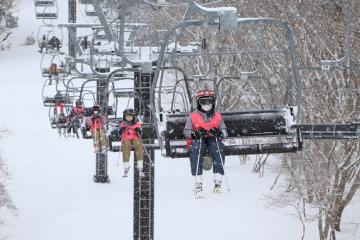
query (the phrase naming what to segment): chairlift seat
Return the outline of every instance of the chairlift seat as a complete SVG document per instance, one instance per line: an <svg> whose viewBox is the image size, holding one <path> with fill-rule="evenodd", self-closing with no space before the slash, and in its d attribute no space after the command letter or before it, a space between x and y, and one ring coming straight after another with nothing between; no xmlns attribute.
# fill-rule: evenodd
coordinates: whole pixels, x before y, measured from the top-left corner
<svg viewBox="0 0 360 240"><path fill-rule="evenodd" d="M286 117L286 112L282 110L269 110L265 111L237 112L222 113L223 119L228 130L228 137L234 138L241 137L272 136L277 135L285 135L288 133L288 129ZM174 140L181 139L185 139L183 132L184 127L187 116L187 114L183 114L172 114L167 116L167 129L166 134L167 138Z"/></svg>
<svg viewBox="0 0 360 240"><path fill-rule="evenodd" d="M99 73L109 73L110 71L110 67L106 68L104 68L96 67L95 70L96 71Z"/></svg>
<svg viewBox="0 0 360 240"><path fill-rule="evenodd" d="M52 119L51 124L52 128L68 128L68 123L66 118L62 119Z"/></svg>
<svg viewBox="0 0 360 240"><path fill-rule="evenodd" d="M284 142L265 144L237 145L233 145L225 146L225 151L226 155L258 154L271 153L281 153L294 152L300 149L302 147L294 140L293 135L296 134L296 129L291 129L290 123L287 118L289 113L289 109L281 109L279 110L249 111L250 112L235 112L221 113L228 131L228 138L257 137L269 137L282 136L286 138L289 137L290 141ZM187 114L182 113L167 115L166 131L162 133L165 138L165 147L167 156L174 158L187 157L188 153L185 147L185 137L183 133L187 116Z"/></svg>
<svg viewBox="0 0 360 240"><path fill-rule="evenodd" d="M114 97L119 98L133 98L134 96L134 91L116 91L112 94L114 94Z"/></svg>
<svg viewBox="0 0 360 240"><path fill-rule="evenodd" d="M57 13L36 13L36 18L39 19L57 19L58 16Z"/></svg>
<svg viewBox="0 0 360 240"><path fill-rule="evenodd" d="M93 3L92 0L80 0L80 3L83 4L92 4Z"/></svg>
<svg viewBox="0 0 360 240"><path fill-rule="evenodd" d="M55 5L55 4L54 0L36 0L35 2L35 6L38 7L51 7Z"/></svg>
<svg viewBox="0 0 360 240"><path fill-rule="evenodd" d="M98 15L96 11L85 11L85 14L88 16L93 17L97 17Z"/></svg>
<svg viewBox="0 0 360 240"><path fill-rule="evenodd" d="M59 99L55 99L54 97L45 97L43 101L44 105L44 106L49 107L53 107L58 100L59 102ZM72 97L71 99L68 95L68 97L64 97L61 99L60 99L65 105L66 106L72 106L72 101L73 103Z"/></svg>

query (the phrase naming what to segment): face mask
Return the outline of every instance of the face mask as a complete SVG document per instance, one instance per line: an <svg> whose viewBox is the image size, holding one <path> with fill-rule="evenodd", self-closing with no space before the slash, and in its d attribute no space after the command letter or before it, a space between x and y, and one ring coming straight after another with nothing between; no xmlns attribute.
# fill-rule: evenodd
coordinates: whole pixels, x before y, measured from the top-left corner
<svg viewBox="0 0 360 240"><path fill-rule="evenodd" d="M201 105L201 109L206 112L210 111L212 109L212 105L210 104L206 105Z"/></svg>
<svg viewBox="0 0 360 240"><path fill-rule="evenodd" d="M98 111L94 111L94 114L97 115L100 113Z"/></svg>

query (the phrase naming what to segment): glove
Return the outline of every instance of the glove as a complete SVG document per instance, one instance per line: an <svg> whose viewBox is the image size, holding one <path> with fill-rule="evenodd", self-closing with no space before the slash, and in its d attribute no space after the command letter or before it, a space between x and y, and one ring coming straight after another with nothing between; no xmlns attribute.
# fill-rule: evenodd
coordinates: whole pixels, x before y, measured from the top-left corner
<svg viewBox="0 0 360 240"><path fill-rule="evenodd" d="M191 138L194 139L198 139L203 138L207 135L207 131L201 128L202 129L196 130L191 132Z"/></svg>
<svg viewBox="0 0 360 240"><path fill-rule="evenodd" d="M125 128L120 128L119 131L120 138L121 137L125 130Z"/></svg>
<svg viewBox="0 0 360 240"><path fill-rule="evenodd" d="M135 132L136 132L138 136L141 136L141 132L142 133L140 129L139 128L135 128Z"/></svg>
<svg viewBox="0 0 360 240"><path fill-rule="evenodd" d="M213 137L218 138L222 138L223 134L221 130L217 128L213 128L209 130L209 134Z"/></svg>

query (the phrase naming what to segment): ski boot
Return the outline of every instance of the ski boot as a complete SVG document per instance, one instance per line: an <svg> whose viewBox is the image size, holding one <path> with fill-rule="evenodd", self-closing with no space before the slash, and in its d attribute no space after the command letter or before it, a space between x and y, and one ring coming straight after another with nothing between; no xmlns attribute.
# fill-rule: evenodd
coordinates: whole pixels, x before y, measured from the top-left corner
<svg viewBox="0 0 360 240"><path fill-rule="evenodd" d="M201 182L197 182L195 186L194 192L195 196L195 199L204 198L204 192L202 187L202 183Z"/></svg>
<svg viewBox="0 0 360 240"><path fill-rule="evenodd" d="M140 179L141 178L145 177L145 175L142 169L143 168L138 168L139 174Z"/></svg>
<svg viewBox="0 0 360 240"><path fill-rule="evenodd" d="M124 178L128 177L128 175L130 167L125 167L124 170L123 176Z"/></svg>
<svg viewBox="0 0 360 240"><path fill-rule="evenodd" d="M143 160L138 160L137 163L137 168L139 173L139 177L141 178L145 177L145 174L143 172Z"/></svg>
<svg viewBox="0 0 360 240"><path fill-rule="evenodd" d="M215 183L213 191L215 193L222 193L221 182L219 181L215 181Z"/></svg>
<svg viewBox="0 0 360 240"><path fill-rule="evenodd" d="M101 151L100 147L96 146L94 146L94 153L98 154L99 152L100 154L100 149Z"/></svg>

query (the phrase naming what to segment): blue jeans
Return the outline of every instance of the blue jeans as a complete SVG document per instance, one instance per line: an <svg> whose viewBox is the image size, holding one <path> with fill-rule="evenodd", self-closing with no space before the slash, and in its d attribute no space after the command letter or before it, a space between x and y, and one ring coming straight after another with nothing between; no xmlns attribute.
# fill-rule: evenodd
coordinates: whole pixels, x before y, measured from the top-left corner
<svg viewBox="0 0 360 240"><path fill-rule="evenodd" d="M202 175L203 171L203 155L207 149L213 161L213 173L219 173L224 176L224 170L222 164L222 160L224 165L225 163L225 148L224 144L220 141L213 138L207 138L203 139L201 143L199 139L194 139L191 144L189 150L190 164L191 168L191 172L193 176L198 175ZM221 158L218 151L218 146L221 154ZM196 171L197 166L198 166L198 170ZM200 145L201 148L199 152ZM199 158L199 163L197 162ZM200 158L199 156L200 153Z"/></svg>

